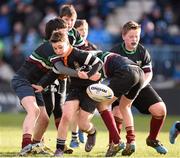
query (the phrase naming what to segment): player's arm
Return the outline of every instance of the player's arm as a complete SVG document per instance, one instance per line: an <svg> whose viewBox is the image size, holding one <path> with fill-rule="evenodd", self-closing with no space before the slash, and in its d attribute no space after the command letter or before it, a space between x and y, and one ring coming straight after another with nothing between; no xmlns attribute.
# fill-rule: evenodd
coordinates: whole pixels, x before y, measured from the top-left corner
<svg viewBox="0 0 180 158"><path fill-rule="evenodd" d="M102 60L95 56L90 53L87 53L87 51L82 51L84 52L80 52L78 55L79 60L83 61L83 63L81 64L91 66L91 68L87 73L87 74L90 79L92 75L93 76L95 73L96 75L98 71L102 68L103 64Z"/></svg>
<svg viewBox="0 0 180 158"><path fill-rule="evenodd" d="M143 87L144 87L148 84L149 84L152 79L153 75L152 66L152 62L149 52L146 50L144 57L143 66L141 67L143 70L145 75L143 76L145 76L144 79L144 83Z"/></svg>
<svg viewBox="0 0 180 158"><path fill-rule="evenodd" d="M53 83L59 76L61 74L67 75L73 77L79 77L85 79L83 78L87 79L89 77L83 73L77 71L68 67L64 66L65 65L61 62L59 61L55 63L53 69L48 72L39 82L38 85L42 86L42 88L44 88L49 85Z"/></svg>
<svg viewBox="0 0 180 158"><path fill-rule="evenodd" d="M153 75L152 71L150 72L148 72L144 73L144 81L143 88L148 84L149 84L152 79Z"/></svg>
<svg viewBox="0 0 180 158"><path fill-rule="evenodd" d="M60 75L62 74L67 75L71 77L78 77L82 79L87 79L89 78L86 72L82 71L77 71L68 67L64 66L65 65L61 62L59 61L55 63L53 69L48 72L38 83L37 85L32 84L32 87L36 89L36 92L40 92L46 87L54 82L59 76Z"/></svg>

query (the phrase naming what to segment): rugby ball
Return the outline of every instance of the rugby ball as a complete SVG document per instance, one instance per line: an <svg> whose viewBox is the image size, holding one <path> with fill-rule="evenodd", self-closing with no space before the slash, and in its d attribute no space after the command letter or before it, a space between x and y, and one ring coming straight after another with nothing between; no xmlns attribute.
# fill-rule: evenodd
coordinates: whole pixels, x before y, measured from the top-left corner
<svg viewBox="0 0 180 158"><path fill-rule="evenodd" d="M114 94L111 88L105 85L100 83L96 83L96 84L89 85L86 90L87 93L90 98L98 102L101 102L109 100L113 98L114 96Z"/></svg>

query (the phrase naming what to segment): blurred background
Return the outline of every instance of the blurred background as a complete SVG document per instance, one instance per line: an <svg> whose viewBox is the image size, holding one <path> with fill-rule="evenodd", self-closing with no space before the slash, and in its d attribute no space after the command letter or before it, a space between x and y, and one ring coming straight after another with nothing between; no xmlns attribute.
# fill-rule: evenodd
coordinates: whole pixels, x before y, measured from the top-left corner
<svg viewBox="0 0 180 158"><path fill-rule="evenodd" d="M18 112L21 108L18 99L10 87L10 81L15 72L19 69L24 60L43 40L45 23L58 15L60 6L63 4L73 4L78 14L78 19L86 19L89 24L89 31L88 40L97 45L99 49L106 51L111 49L117 43L122 41L121 36L121 29L123 24L130 20L134 20L141 24L142 28L141 39L141 43L146 46L152 56L154 76L152 82L152 84L166 103L169 115L180 115L180 109L179 105L180 101L180 16L179 11L180 5L180 1L176 0L85 0L87 1L81 0L1 0L0 3L0 112Z"/></svg>

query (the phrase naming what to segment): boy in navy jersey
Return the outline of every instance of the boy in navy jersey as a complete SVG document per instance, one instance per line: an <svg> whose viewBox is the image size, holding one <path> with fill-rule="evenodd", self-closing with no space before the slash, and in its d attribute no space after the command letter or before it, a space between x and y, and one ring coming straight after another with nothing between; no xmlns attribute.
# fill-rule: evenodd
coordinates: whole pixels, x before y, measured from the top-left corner
<svg viewBox="0 0 180 158"><path fill-rule="evenodd" d="M143 45L139 44L141 28L141 26L137 23L133 21L129 21L123 26L122 31L122 37L124 42L118 45L111 49L111 51L119 54L123 56L127 57L136 63L144 71L145 75L145 81L142 89L137 97L134 101L133 104L141 113L146 114L151 114L152 116L151 122L150 125L150 131L149 135L146 140L146 144L149 146L154 148L157 152L161 154L165 154L167 153L167 149L163 146L157 138L158 135L162 126L163 126L166 115L166 108L165 104L161 98L157 93L152 87L149 82L151 81L153 73L152 70L152 63L151 58L149 52L145 49ZM119 130L119 132L121 132L123 117L122 117L118 107L118 102L114 102L112 106L113 112L117 127Z"/></svg>

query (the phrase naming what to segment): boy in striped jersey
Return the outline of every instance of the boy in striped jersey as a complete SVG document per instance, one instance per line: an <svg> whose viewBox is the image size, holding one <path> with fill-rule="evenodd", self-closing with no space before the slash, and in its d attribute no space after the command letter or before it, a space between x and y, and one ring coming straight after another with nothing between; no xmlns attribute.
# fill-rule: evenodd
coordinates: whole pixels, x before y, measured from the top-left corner
<svg viewBox="0 0 180 158"><path fill-rule="evenodd" d="M88 69L83 78L88 80L83 80L75 78L76 77L71 77L71 83L69 89L70 89L63 107L63 111L61 120L58 129L58 133L55 156L63 156L64 152L65 143L69 126L78 110L78 124L81 130L82 130L88 134L85 149L86 152L90 152L95 145L96 137L96 130L92 123L90 123L94 111L96 107L97 102L96 102L89 98L86 92L86 89L90 84L97 83L100 78L100 73L98 73L102 66L102 61L98 58L92 55L86 51L77 49L72 47L68 41L68 37L66 33L58 32L54 32L51 38L52 45L55 52L57 54L60 56L59 60L63 62L66 66L74 69L81 70L82 67ZM38 85L32 85L39 92L43 90L43 85L47 85L51 83L55 78L53 79L54 75L50 74ZM59 73L63 73L61 67L57 67Z"/></svg>

